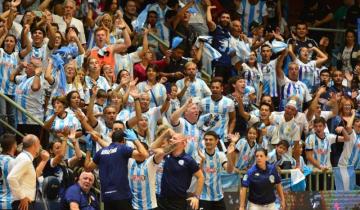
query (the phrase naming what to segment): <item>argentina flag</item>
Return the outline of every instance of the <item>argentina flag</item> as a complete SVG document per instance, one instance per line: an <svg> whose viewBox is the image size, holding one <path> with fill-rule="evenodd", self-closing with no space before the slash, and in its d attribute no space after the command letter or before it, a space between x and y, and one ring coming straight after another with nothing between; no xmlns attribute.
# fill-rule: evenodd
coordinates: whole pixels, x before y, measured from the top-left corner
<svg viewBox="0 0 360 210"><path fill-rule="evenodd" d="M333 173L335 180L335 186L337 191L347 191L354 190L356 187L356 180L355 171L353 166L348 166L346 167L334 167L333 169Z"/></svg>

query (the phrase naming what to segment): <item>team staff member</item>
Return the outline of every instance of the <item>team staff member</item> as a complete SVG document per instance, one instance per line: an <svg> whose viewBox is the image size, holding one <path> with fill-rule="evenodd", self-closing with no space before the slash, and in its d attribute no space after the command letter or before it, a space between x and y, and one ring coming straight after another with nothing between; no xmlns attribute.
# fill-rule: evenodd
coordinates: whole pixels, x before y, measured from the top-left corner
<svg viewBox="0 0 360 210"><path fill-rule="evenodd" d="M199 200L202 190L204 182L204 177L202 172L200 168L194 159L189 155L185 151L187 139L183 134L172 132L174 131L167 131L165 139L169 139L171 144L176 145L174 149L171 153L164 158L163 173L161 183L161 190L160 197L158 200L158 208L161 210L180 210L187 209L187 200L189 201L192 209L199 209ZM195 176L197 179L197 185L193 196L187 199L187 191L191 184L192 176ZM158 148L162 145L162 141L155 141L151 146L152 150Z"/></svg>
<svg viewBox="0 0 360 210"><path fill-rule="evenodd" d="M243 179L242 184L240 195L240 210L245 210L245 203L247 191L249 188L249 194L248 198L249 202L249 210L276 210L275 203L276 199L274 189L275 186L281 201L281 209L285 209L285 202L283 190L281 183L281 178L274 165L270 164L266 162L267 158L267 151L263 148L258 148L255 153L256 159L256 165L252 166L247 172Z"/></svg>
<svg viewBox="0 0 360 210"><path fill-rule="evenodd" d="M68 188L66 191L65 195L64 200L61 201L62 209L67 209L71 210L75 209L82 210L97 210L99 209L99 205L95 194L90 191L91 187L93 186L94 180L94 176L92 173L83 171L80 175L78 183L76 183Z"/></svg>
<svg viewBox="0 0 360 210"><path fill-rule="evenodd" d="M35 210L34 203L35 199L36 187L36 171L33 165L33 159L39 155L41 147L39 139L34 135L30 134L23 137L23 151L18 155L14 161L14 165L9 174L7 178L9 183L10 188L12 193L14 202L12 204L12 209L17 210Z"/></svg>
<svg viewBox="0 0 360 210"><path fill-rule="evenodd" d="M90 151L87 152L84 166L86 171L92 171L97 167L99 168L99 172L101 187L101 193L104 204L104 209L109 210L117 210L120 206L122 210L132 210L131 199L131 194L128 177L128 162L130 157L137 161L142 162L148 157L148 153L144 147L138 139L137 140L134 131L127 130L124 132L121 130L115 130L112 135L112 143L108 146L101 149L95 154L93 161L90 160ZM128 141L132 141L136 149L132 149L125 144L125 137Z"/></svg>

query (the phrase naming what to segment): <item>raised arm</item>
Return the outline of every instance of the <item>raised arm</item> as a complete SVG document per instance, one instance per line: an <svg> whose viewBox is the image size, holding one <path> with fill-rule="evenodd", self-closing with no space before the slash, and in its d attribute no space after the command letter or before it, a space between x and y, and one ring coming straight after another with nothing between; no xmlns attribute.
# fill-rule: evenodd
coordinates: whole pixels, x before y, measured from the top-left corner
<svg viewBox="0 0 360 210"><path fill-rule="evenodd" d="M290 42L288 46L289 46L289 54L291 58L292 61L295 61L297 59L296 55L294 51L294 47L292 43L291 45Z"/></svg>
<svg viewBox="0 0 360 210"><path fill-rule="evenodd" d="M286 56L288 51L286 48L285 51L284 49L278 58L277 57L276 66L276 73L277 79L283 80L285 75L284 76L283 67L284 59Z"/></svg>
<svg viewBox="0 0 360 210"><path fill-rule="evenodd" d="M49 20L47 18L46 20L46 28L48 33L47 35L49 40L48 45L49 49L53 49L55 45L56 33ZM43 15L45 16L44 12Z"/></svg>
<svg viewBox="0 0 360 210"><path fill-rule="evenodd" d="M326 55L320 50L316 47L311 48L317 53L316 65L317 67L321 67L324 62L325 64L326 60L327 62L328 56Z"/></svg>
<svg viewBox="0 0 360 210"><path fill-rule="evenodd" d="M184 104L184 105L179 108L181 109L178 109L174 112L172 114L170 118L170 122L172 126L177 126L180 122L179 120L181 116L192 104L192 100L190 97Z"/></svg>
<svg viewBox="0 0 360 210"><path fill-rule="evenodd" d="M41 176L44 168L45 168L46 165L48 161L50 156L48 152L46 150L42 150L40 154L40 158L41 160L37 166L35 170L36 170L36 176L37 178Z"/></svg>
<svg viewBox="0 0 360 210"><path fill-rule="evenodd" d="M183 7L178 11L172 24L174 30L175 28L176 30L177 26L183 18L185 13L186 13L188 9L194 5L194 0L189 0L191 1L187 2L185 6Z"/></svg>
<svg viewBox="0 0 360 210"><path fill-rule="evenodd" d="M319 99L322 94L326 92L326 87L321 86L317 91L314 98L313 99L310 105L306 114L306 117L308 121L311 121L314 115L315 111L316 110L319 103Z"/></svg>
<svg viewBox="0 0 360 210"><path fill-rule="evenodd" d="M112 47L113 54L114 53L120 53L124 51L129 47L131 46L131 40L130 35L129 35L127 30L123 30L122 33L123 33L124 43L111 45Z"/></svg>
<svg viewBox="0 0 360 210"><path fill-rule="evenodd" d="M34 91L35 92L40 90L41 86L41 77L40 79L42 72L42 68L41 64L37 64L37 66L35 68L35 74L31 87L32 91Z"/></svg>
<svg viewBox="0 0 360 210"><path fill-rule="evenodd" d="M98 122L93 112L95 100L96 99L97 87L95 86L94 85L91 91L92 91L92 96L90 98L89 104L87 110L87 117L89 121L89 123L91 127L95 127L96 126Z"/></svg>
<svg viewBox="0 0 360 210"><path fill-rule="evenodd" d="M242 98L243 97L237 96L236 99L238 103L239 109L239 113L241 117L247 121L251 120L250 119L250 115L249 113L245 111Z"/></svg>
<svg viewBox="0 0 360 210"><path fill-rule="evenodd" d="M27 46L19 52L19 56L21 59L25 57L26 55L30 53L31 49L31 41L30 41L28 36L25 36L24 39L24 44ZM30 30L30 25L25 25L23 29L23 33L26 34L28 34Z"/></svg>
<svg viewBox="0 0 360 210"><path fill-rule="evenodd" d="M181 90L177 95L177 97L180 101L184 95L190 84L190 79L189 77L185 77L184 80L184 86ZM179 83L181 81L180 79Z"/></svg>
<svg viewBox="0 0 360 210"><path fill-rule="evenodd" d="M127 123L128 128L132 128L136 126L138 122L139 121L140 121L142 117L142 113L141 106L139 101L140 95L137 91L136 88L131 88L134 89L130 91L131 96L134 98L135 104L135 113L136 115L128 120Z"/></svg>
<svg viewBox="0 0 360 210"><path fill-rule="evenodd" d="M139 161L143 161L149 156L148 152L142 144L138 139L136 134L135 134L134 130L130 129L126 129L124 132L125 136L125 138L127 141L131 141L135 145L136 149L133 150L132 155L131 157L136 160Z"/></svg>
<svg viewBox="0 0 360 210"><path fill-rule="evenodd" d="M162 105L160 110L161 114L162 114L168 110L170 106L170 97L171 96L167 95L166 99L163 105Z"/></svg>
<svg viewBox="0 0 360 210"><path fill-rule="evenodd" d="M216 28L216 24L212 19L212 17L211 10L216 8L216 6L209 6L207 7L206 16L207 24L210 32L213 32Z"/></svg>

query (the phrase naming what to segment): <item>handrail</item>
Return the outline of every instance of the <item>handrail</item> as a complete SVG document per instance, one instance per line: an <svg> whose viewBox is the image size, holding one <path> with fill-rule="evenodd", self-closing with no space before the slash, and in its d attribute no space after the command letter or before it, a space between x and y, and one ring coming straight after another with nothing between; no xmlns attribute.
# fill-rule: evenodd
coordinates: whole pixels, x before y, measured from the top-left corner
<svg viewBox="0 0 360 210"><path fill-rule="evenodd" d="M22 107L14 101L4 94L0 92L0 97L2 97L3 98L13 106L15 107L26 115L35 122L41 126L44 127L44 123L40 120L37 118L33 116L27 111ZM71 142L67 141L67 144L72 148L74 148L73 144ZM86 155L87 154L82 151L81 151L83 156L85 157Z"/></svg>
<svg viewBox="0 0 360 210"><path fill-rule="evenodd" d="M10 125L5 121L4 120L0 118L0 123L1 123L11 130L12 131L18 135L22 137L24 137L24 134L21 133Z"/></svg>

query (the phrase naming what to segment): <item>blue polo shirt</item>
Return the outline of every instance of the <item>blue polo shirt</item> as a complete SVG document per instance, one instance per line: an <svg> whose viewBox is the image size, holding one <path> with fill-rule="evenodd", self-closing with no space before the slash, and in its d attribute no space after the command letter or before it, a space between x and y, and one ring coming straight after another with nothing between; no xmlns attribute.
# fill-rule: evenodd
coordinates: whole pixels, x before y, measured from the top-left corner
<svg viewBox="0 0 360 210"><path fill-rule="evenodd" d="M260 205L264 205L272 203L276 201L275 192L275 185L281 183L281 178L274 165L266 163L266 170L261 170L256 164L249 169L246 174L243 178L242 185L244 187L249 188L249 196L248 200L253 203Z"/></svg>
<svg viewBox="0 0 360 210"><path fill-rule="evenodd" d="M79 209L82 210L97 210L99 209L99 205L95 195L92 192L86 193L81 190L80 185L77 183L67 188L64 198L64 199L61 200L61 209L65 210L66 209L70 209L70 203L73 202L77 203L79 205Z"/></svg>
<svg viewBox="0 0 360 210"><path fill-rule="evenodd" d="M99 150L95 155L93 159L94 163L98 165L101 187L101 191L102 197L104 201L125 200L131 199L131 193L129 185L128 176L128 160L132 155L133 149L129 147L124 144L115 143L111 143L108 147L105 147Z"/></svg>
<svg viewBox="0 0 360 210"><path fill-rule="evenodd" d="M161 190L160 197L173 198L186 198L187 194L186 192L190 186L192 177L194 173L200 169L198 165L194 159L189 155L184 152L180 156L176 157L171 155L167 155L164 160L163 173L161 183Z"/></svg>

